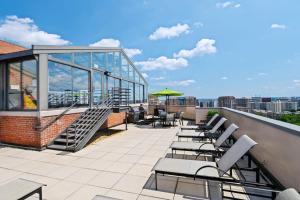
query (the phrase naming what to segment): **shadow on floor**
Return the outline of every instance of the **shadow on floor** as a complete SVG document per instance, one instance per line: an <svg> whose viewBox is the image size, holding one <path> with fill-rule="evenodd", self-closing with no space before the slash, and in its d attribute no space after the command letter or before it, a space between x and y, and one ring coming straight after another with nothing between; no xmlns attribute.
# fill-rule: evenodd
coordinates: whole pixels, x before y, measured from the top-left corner
<svg viewBox="0 0 300 200"><path fill-rule="evenodd" d="M155 192L159 193L160 192L170 193L174 195L175 198L175 196L179 196L184 199L198 200L203 199L208 199L208 196L207 185L206 181L189 179L187 178L180 178L171 176L167 176L159 175L156 177L158 178L157 183L157 191L156 189L155 176L156 175L152 174L151 175L147 181L143 188L144 189L144 193L148 194L152 196L155 196Z"/></svg>
<svg viewBox="0 0 300 200"><path fill-rule="evenodd" d="M104 129L98 130L90 140L87 145L89 145L95 143L104 139L111 136L115 135L124 131L124 129L119 129L113 128L115 129Z"/></svg>

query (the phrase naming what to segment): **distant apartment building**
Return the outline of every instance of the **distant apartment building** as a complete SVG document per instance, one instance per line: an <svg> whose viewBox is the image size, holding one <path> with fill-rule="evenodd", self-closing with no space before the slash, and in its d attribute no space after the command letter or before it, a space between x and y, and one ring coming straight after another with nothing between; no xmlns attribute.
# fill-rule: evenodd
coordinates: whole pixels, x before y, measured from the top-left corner
<svg viewBox="0 0 300 200"><path fill-rule="evenodd" d="M168 100L168 105L179 105L192 106L196 106L196 97L191 96L187 96L185 97L170 97Z"/></svg>
<svg viewBox="0 0 300 200"><path fill-rule="evenodd" d="M218 102L217 99L198 99L197 102L197 106L204 108L213 108L218 106Z"/></svg>
<svg viewBox="0 0 300 200"><path fill-rule="evenodd" d="M234 108L235 102L235 97L233 96L222 96L218 98L218 105L219 107L223 107Z"/></svg>

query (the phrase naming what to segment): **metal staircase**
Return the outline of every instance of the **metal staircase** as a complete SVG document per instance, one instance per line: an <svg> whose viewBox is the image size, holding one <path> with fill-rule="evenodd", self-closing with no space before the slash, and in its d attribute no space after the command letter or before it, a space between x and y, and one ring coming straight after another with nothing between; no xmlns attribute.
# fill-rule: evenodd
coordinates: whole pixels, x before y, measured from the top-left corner
<svg viewBox="0 0 300 200"><path fill-rule="evenodd" d="M127 107L128 109L128 102L122 100L128 97L129 94L128 89L117 88L113 88L109 93L107 98L103 100L96 105L88 109L84 112L68 127L56 138L48 145L49 150L50 149L62 150L67 151L77 151L83 148L104 123L112 112L120 112Z"/></svg>

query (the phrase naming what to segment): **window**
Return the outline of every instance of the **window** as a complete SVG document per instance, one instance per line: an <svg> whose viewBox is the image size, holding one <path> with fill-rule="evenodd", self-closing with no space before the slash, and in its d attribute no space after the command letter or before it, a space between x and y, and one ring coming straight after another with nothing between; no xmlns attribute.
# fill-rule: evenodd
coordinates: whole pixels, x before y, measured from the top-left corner
<svg viewBox="0 0 300 200"><path fill-rule="evenodd" d="M134 84L130 82L128 83L129 87L129 93L130 91L129 99L129 103L134 103Z"/></svg>
<svg viewBox="0 0 300 200"><path fill-rule="evenodd" d="M114 55L113 52L109 52L108 54L107 52L107 66L106 70L110 72L113 72L114 59Z"/></svg>
<svg viewBox="0 0 300 200"><path fill-rule="evenodd" d="M135 84L135 103L140 103L141 102L140 95L140 85L139 84Z"/></svg>
<svg viewBox="0 0 300 200"><path fill-rule="evenodd" d="M129 80L135 81L134 80L134 70L132 66L130 64L129 67Z"/></svg>
<svg viewBox="0 0 300 200"><path fill-rule="evenodd" d="M65 65L49 61L48 66L48 77L49 81L48 91L49 89L48 96L48 104L49 108L60 107L66 107L72 105L75 101L79 101L77 105L88 105L89 99L88 90L89 92L89 76L88 71L83 70L75 68Z"/></svg>
<svg viewBox="0 0 300 200"><path fill-rule="evenodd" d="M68 62L73 62L73 54L71 53L52 53L54 54L49 54L49 57L51 57L62 60Z"/></svg>
<svg viewBox="0 0 300 200"><path fill-rule="evenodd" d="M77 52L79 53L75 53L74 56L74 63L78 65L87 67L91 67L91 54L86 52Z"/></svg>
<svg viewBox="0 0 300 200"><path fill-rule="evenodd" d="M37 109L37 72L36 65L37 65L35 60L29 60L21 62L16 62L8 64L8 94L7 98L8 102L8 110L33 110Z"/></svg>
<svg viewBox="0 0 300 200"><path fill-rule="evenodd" d="M101 72L94 71L93 74L93 103L96 104L101 101L102 95L102 76Z"/></svg>
<svg viewBox="0 0 300 200"><path fill-rule="evenodd" d="M28 109L32 110L33 109L37 109L37 72L36 61L34 60L30 60L28 61L24 61L22 67L22 88L24 109Z"/></svg>
<svg viewBox="0 0 300 200"><path fill-rule="evenodd" d="M93 67L99 69L105 70L106 68L106 53L102 52L96 52L92 54L93 63Z"/></svg>
<svg viewBox="0 0 300 200"><path fill-rule="evenodd" d="M140 93L139 91L140 97L140 101L141 103L144 102L144 89L143 85L140 85Z"/></svg>
<svg viewBox="0 0 300 200"><path fill-rule="evenodd" d="M21 93L21 63L19 62L15 62L17 63L10 63L8 66L8 73L9 73L8 77L9 81L8 86L8 109L11 110L20 110L22 107L22 102L21 98L22 94Z"/></svg>
<svg viewBox="0 0 300 200"><path fill-rule="evenodd" d="M122 63L121 68L121 76L126 79L128 79L129 76L128 65L127 59L122 55L121 62Z"/></svg>
<svg viewBox="0 0 300 200"><path fill-rule="evenodd" d="M78 101L79 103L79 105L89 105L89 75L87 71L75 68L72 68L73 82L73 100L74 102Z"/></svg>
<svg viewBox="0 0 300 200"><path fill-rule="evenodd" d="M120 76L121 64L121 56L120 52L114 52L114 60L112 74L116 76Z"/></svg>

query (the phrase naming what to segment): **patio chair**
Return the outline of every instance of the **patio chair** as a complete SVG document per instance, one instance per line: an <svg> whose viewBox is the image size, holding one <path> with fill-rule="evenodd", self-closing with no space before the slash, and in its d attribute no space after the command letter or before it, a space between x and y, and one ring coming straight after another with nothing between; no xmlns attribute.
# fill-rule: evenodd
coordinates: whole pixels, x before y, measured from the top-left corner
<svg viewBox="0 0 300 200"><path fill-rule="evenodd" d="M165 119L165 123L171 125L171 123L174 127L175 125L175 113L169 113L171 114L167 114Z"/></svg>
<svg viewBox="0 0 300 200"><path fill-rule="evenodd" d="M194 125L182 126L180 127L182 131L183 130L208 130L212 129L212 127L222 118L218 115L220 114L215 114L204 126L198 125Z"/></svg>
<svg viewBox="0 0 300 200"><path fill-rule="evenodd" d="M232 169L235 169L236 163L239 160L252 148L257 144L256 142L246 135L242 135L237 141L220 159L215 162L205 161L190 160L167 158L162 158L158 160L158 161L152 169L155 173L155 187L157 191L158 185L158 174L180 177L207 180L205 181L219 182L222 193L224 196L224 192L229 190L223 188L223 184L240 186L264 190L266 192L268 187L271 189L267 190L273 193L271 197L273 197L274 191L271 184L266 183L250 182L243 179L237 179L232 176ZM250 193L254 196L262 196L264 195ZM230 191L233 192L242 193L239 191ZM250 194L245 192L244 194ZM242 170L244 169L238 168Z"/></svg>
<svg viewBox="0 0 300 200"><path fill-rule="evenodd" d="M17 179L13 181L12 181L0 186L0 199L7 200L19 200L26 199L31 196L37 193L38 195L39 193L39 200L42 200L42 187L47 185L24 179Z"/></svg>
<svg viewBox="0 0 300 200"><path fill-rule="evenodd" d="M172 151L172 158L173 156L173 152L178 150L183 151L188 151L197 152L198 154L196 158L202 153L212 153L215 155L223 154L224 153L223 149L220 149L221 145L236 131L239 127L234 124L231 124L218 138L215 143L205 142L182 142L174 141L170 146L170 147Z"/></svg>
<svg viewBox="0 0 300 200"><path fill-rule="evenodd" d="M298 192L294 189L292 188L288 188L290 189L287 189L279 193L275 200L300 200L300 196Z"/></svg>
<svg viewBox="0 0 300 200"><path fill-rule="evenodd" d="M201 139L208 138L212 140L214 138L218 138L219 134L217 132L220 128L227 120L226 118L222 117L218 122L211 130L202 132L198 132L194 130L190 130L179 132L175 135L178 137L178 141L180 141L181 138L186 138Z"/></svg>

